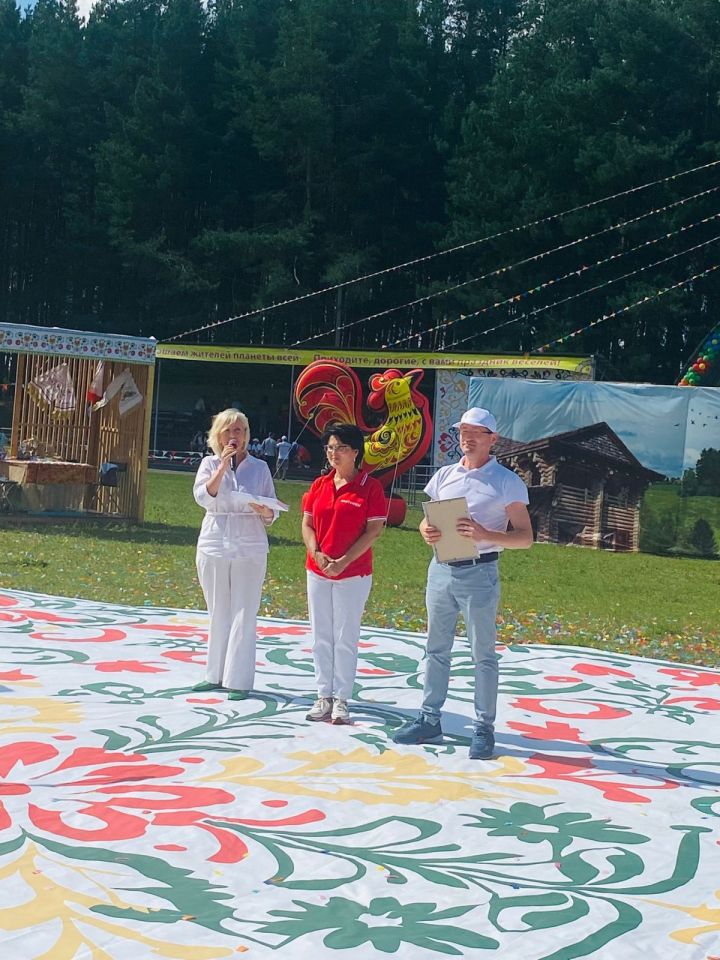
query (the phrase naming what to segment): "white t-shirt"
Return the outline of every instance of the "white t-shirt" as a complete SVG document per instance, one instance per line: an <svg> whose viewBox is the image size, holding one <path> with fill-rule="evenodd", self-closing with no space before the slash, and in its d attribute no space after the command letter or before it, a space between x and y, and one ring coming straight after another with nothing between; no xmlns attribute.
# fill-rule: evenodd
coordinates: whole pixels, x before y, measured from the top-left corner
<svg viewBox="0 0 720 960"><path fill-rule="evenodd" d="M471 518L491 530L506 531L509 523L506 506L515 502L529 504L529 497L527 487L520 477L512 471L498 463L495 457L491 457L487 463L476 469L467 469L461 462L440 468L431 478L424 490L432 500L441 500L466 497ZM478 554L503 550L491 541L477 541Z"/></svg>
<svg viewBox="0 0 720 960"><path fill-rule="evenodd" d="M277 454L279 460L285 460L289 458L289 455L292 448L292 442L280 440L277 445Z"/></svg>
<svg viewBox="0 0 720 960"><path fill-rule="evenodd" d="M273 437L266 437L261 444L261 451L264 457L275 457L277 448L277 443Z"/></svg>
<svg viewBox="0 0 720 960"><path fill-rule="evenodd" d="M268 466L265 462L248 455L239 463L235 472L229 466L222 479L217 495L213 497L207 492L207 484L220 464L220 457L214 455L203 458L194 481L193 494L196 502L206 510L197 544L197 551L206 555L229 558L238 557L249 557L268 552L269 548L265 524L261 517L236 495L239 491L257 496L276 498L273 482Z"/></svg>

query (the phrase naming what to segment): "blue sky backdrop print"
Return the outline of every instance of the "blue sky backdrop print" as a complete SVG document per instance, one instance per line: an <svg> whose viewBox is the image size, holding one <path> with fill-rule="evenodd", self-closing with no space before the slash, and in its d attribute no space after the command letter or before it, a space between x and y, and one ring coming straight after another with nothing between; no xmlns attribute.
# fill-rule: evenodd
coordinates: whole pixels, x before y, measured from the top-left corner
<svg viewBox="0 0 720 960"><path fill-rule="evenodd" d="M551 382L472 378L469 391L469 406L480 406L491 410L497 418L499 431L505 437L519 441L530 441L584 427L601 421L605 421L644 466L670 477L680 477L685 469L694 467L703 449L711 448L720 449L720 389L592 382Z"/></svg>

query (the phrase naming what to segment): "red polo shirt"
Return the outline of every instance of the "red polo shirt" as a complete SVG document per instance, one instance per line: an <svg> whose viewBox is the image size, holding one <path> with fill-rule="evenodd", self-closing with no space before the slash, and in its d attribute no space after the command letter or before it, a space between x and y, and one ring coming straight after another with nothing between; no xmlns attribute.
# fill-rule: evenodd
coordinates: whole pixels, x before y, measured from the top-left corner
<svg viewBox="0 0 720 960"><path fill-rule="evenodd" d="M350 547L364 533L368 520L385 520L386 514L385 497L381 483L364 472L359 472L353 480L336 490L334 482L334 471L316 479L304 496L302 502L303 512L311 517L319 549L331 558L338 558L344 555ZM368 550L350 563L338 577L326 579L345 579L350 577L371 575L372 569L372 550ZM319 576L325 576L315 562L314 557L307 554L306 568Z"/></svg>

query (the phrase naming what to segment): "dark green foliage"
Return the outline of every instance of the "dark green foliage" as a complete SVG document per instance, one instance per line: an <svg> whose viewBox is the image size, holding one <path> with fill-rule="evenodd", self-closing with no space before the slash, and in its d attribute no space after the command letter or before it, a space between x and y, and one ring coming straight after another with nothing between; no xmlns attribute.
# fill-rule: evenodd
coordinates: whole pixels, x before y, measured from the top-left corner
<svg viewBox="0 0 720 960"><path fill-rule="evenodd" d="M706 519L701 518L696 521L693 527L690 537L690 544L693 549L702 556L709 557L715 557L717 553L717 546L712 528Z"/></svg>
<svg viewBox="0 0 720 960"><path fill-rule="evenodd" d="M0 2L0 317L13 321L154 334L160 339L519 225L714 160L720 140L720 25L715 0L213 0L98 0L86 25L78 19L75 0L40 0L23 15L12 0ZM717 221L677 233L716 211L715 193L572 246L574 240L718 185L710 170L442 257L219 329L223 342L288 343L315 335L317 344L377 345L493 351L532 349L712 265L712 245L687 255L683 251L720 233ZM718 274L595 327L562 348L597 353L602 378L672 382L717 312ZM512 296L619 253L610 263L509 303ZM427 296L522 260L529 262L442 296ZM565 244L568 249L536 260L540 251ZM674 253L684 255L660 267L647 266ZM633 278L607 285L614 277L640 270ZM418 305L394 312L390 308L420 298Z"/></svg>
<svg viewBox="0 0 720 960"><path fill-rule="evenodd" d="M720 497L720 449L707 448L702 450L696 466L696 474L698 485L698 492L702 495Z"/></svg>
<svg viewBox="0 0 720 960"><path fill-rule="evenodd" d="M720 24L707 3L659 0L561 0L524 4L522 33L511 44L510 56L494 76L488 96L472 105L466 113L450 190L453 215L453 239L466 240L570 208L691 167L715 157L720 128L717 40ZM605 378L673 382L681 359L709 327L712 317L702 313L718 293L716 281L709 279L696 287L661 298L601 325L565 346L599 353L599 374ZM464 345L485 348L531 349L577 329L611 311L655 292L714 263L713 253L706 250L587 295L513 323L491 338L478 335L491 321L475 325L478 334ZM491 289L473 294L491 303L537 283L620 253L692 223L717 209L707 197L589 241L507 275ZM485 250L493 265L537 254L716 185L716 176L707 174L624 198L512 237ZM713 237L717 229L697 229L560 284L488 319L509 320L595 286ZM470 323L457 325L457 336L473 333Z"/></svg>
<svg viewBox="0 0 720 960"><path fill-rule="evenodd" d="M703 449L695 467L685 471L682 481L681 496L687 497L694 496L703 496L720 497L720 450L712 448Z"/></svg>
<svg viewBox="0 0 720 960"><path fill-rule="evenodd" d="M641 510L639 544L639 551L656 554L668 554L677 544L678 517L677 501L673 500L666 504L660 504L653 509L643 502Z"/></svg>

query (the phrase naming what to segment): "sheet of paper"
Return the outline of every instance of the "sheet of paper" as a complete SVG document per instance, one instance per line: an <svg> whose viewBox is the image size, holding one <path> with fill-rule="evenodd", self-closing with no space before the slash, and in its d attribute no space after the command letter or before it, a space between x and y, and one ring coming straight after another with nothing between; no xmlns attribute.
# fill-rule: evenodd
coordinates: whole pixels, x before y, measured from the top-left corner
<svg viewBox="0 0 720 960"><path fill-rule="evenodd" d="M233 491L233 495L238 498L240 502L247 504L254 503L262 505L281 512L285 512L289 510L289 506L278 499L253 495L243 491Z"/></svg>
<svg viewBox="0 0 720 960"><path fill-rule="evenodd" d="M463 497L436 501L427 501L422 504L427 522L441 531L441 539L433 545L436 559L440 562L445 562L475 558L478 554L476 543L471 538L465 537L457 532L456 526L459 519L469 517L467 500Z"/></svg>

